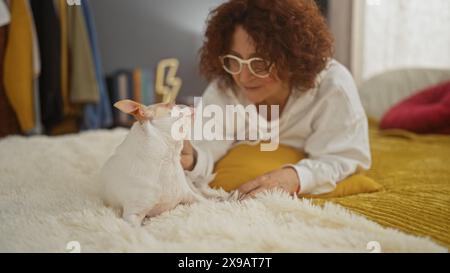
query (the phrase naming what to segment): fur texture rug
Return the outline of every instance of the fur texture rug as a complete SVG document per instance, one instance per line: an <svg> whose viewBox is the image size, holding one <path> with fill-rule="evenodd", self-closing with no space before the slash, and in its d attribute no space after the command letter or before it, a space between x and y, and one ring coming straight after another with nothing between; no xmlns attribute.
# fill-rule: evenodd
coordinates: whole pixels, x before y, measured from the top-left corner
<svg viewBox="0 0 450 273"><path fill-rule="evenodd" d="M372 251L393 252L447 252L446 248L439 246L429 239L412 236L393 229L384 228L335 204L327 203L323 207L315 206L308 200L295 199L280 192L272 192L259 195L256 199L241 201L209 201L188 206L182 206L146 221L143 227L133 228L118 216L118 212L104 206L100 196L99 170L128 132L124 129L104 130L60 137L50 137L40 136L28 138L14 136L0 140L0 252L68 252L69 242L76 241L82 252L368 252Z"/></svg>

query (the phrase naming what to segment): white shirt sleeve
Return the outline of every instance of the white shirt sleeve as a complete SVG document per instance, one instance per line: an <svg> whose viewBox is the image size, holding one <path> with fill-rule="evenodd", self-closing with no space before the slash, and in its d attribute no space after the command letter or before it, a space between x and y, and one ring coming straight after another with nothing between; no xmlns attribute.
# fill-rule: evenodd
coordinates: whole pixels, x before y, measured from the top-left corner
<svg viewBox="0 0 450 273"><path fill-rule="evenodd" d="M209 183L212 177L215 162L221 158L226 154L233 144L235 140L191 140L191 143L197 154L196 163L192 171L185 171L185 173L190 180L196 183ZM233 103L228 100L226 93L218 89L217 85L214 81L207 88L202 97L203 107L210 105L215 105L221 107L225 112L225 106ZM203 119L203 123L207 122Z"/></svg>
<svg viewBox="0 0 450 273"><path fill-rule="evenodd" d="M300 182L300 193L305 194L317 194L326 193L334 190L337 183L354 173L358 168L369 169L371 164L371 159L368 132L368 122L364 111L360 104L357 93L356 87L350 86L350 90L344 90L345 87L334 85L332 89L328 89L326 93L322 98L317 109L315 117L312 121L312 134L306 139L305 146L305 151L308 157L293 165L286 165L293 167L297 172Z"/></svg>

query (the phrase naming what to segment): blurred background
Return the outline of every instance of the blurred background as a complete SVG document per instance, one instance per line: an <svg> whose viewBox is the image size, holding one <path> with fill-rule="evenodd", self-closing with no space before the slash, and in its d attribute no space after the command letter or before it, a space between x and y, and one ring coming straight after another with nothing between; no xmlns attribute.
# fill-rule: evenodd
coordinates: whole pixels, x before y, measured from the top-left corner
<svg viewBox="0 0 450 273"><path fill-rule="evenodd" d="M203 93L207 83L198 73L198 51L202 44L205 21L210 10L225 1L219 0L0 0L0 61L3 65L0 70L0 137L15 134L31 135L40 134L57 135L118 126L129 126L131 121L128 117L119 115L111 106L117 99L130 98L149 104L162 100L155 90L157 67L161 60L174 59L180 61L175 73L182 81L177 98L178 103L190 103L193 97ZM327 20L335 39L335 58L350 69L359 87L368 80L387 71L404 68L450 70L450 0L322 0L317 2Z"/></svg>

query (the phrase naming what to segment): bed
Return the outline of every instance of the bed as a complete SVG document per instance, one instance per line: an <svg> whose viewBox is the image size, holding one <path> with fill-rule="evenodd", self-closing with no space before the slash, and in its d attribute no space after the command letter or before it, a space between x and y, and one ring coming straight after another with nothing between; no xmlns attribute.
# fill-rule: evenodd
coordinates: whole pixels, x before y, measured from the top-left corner
<svg viewBox="0 0 450 273"><path fill-rule="evenodd" d="M281 192L268 192L250 200L242 201L212 201L180 206L146 222L143 227L133 228L120 218L118 212L105 206L100 198L99 169L127 134L127 129L101 130L56 137L37 136L28 138L17 136L11 136L0 140L0 252L230 252L447 252L450 245L450 137L435 135L422 136L399 130L379 131L377 121L370 119L370 136L374 167L366 174L384 186L382 191L339 198L321 199L294 198Z"/></svg>
<svg viewBox="0 0 450 273"><path fill-rule="evenodd" d="M384 226L395 228L411 234L430 237L447 247L450 247L450 136L430 135L423 136L400 130L379 131L376 120L370 120L370 135L373 164L367 175L383 185L383 190L375 193L357 195L340 198L315 201L320 204L326 201L339 204L372 220Z"/></svg>

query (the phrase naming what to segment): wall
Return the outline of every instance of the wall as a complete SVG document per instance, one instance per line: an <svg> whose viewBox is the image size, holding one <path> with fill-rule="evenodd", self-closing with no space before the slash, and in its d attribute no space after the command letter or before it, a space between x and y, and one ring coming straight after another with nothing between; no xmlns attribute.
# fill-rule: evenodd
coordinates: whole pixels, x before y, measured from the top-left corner
<svg viewBox="0 0 450 273"><path fill-rule="evenodd" d="M104 70L107 74L113 72L117 69L140 67L154 69L158 61L164 58L173 57L180 59L180 68L178 74L183 80L183 86L180 92L180 96L193 95L198 95L203 93L206 83L198 73L198 50L202 43L202 37L204 29L204 24L210 9L220 4L223 0L130 0L126 1L120 0L90 0L96 23Z"/></svg>
<svg viewBox="0 0 450 273"><path fill-rule="evenodd" d="M364 40L362 41L364 50L363 55L363 78L368 78L386 70L408 67L439 68L450 68L450 0L430 0L426 1L420 0L367 0L364 13Z"/></svg>
<svg viewBox="0 0 450 273"><path fill-rule="evenodd" d="M335 58L344 65L351 70L351 41L352 35L351 31L352 25L352 0L329 0L328 23L335 40Z"/></svg>

